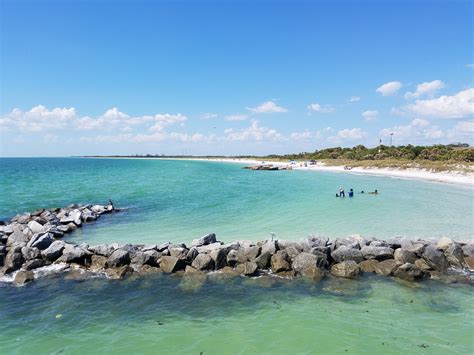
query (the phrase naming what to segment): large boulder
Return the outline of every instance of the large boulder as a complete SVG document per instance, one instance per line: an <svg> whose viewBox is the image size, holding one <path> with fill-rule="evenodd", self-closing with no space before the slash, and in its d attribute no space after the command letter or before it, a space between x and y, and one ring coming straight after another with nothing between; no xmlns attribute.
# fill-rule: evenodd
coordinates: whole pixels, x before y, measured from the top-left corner
<svg viewBox="0 0 474 355"><path fill-rule="evenodd" d="M209 254L212 259L214 262L215 269L218 270L223 268L228 265L227 264L227 254L228 252L226 248L219 248L221 249L216 249L211 251Z"/></svg>
<svg viewBox="0 0 474 355"><path fill-rule="evenodd" d="M465 245L462 248L464 256L469 257L474 257L474 243L469 243Z"/></svg>
<svg viewBox="0 0 474 355"><path fill-rule="evenodd" d="M261 247L259 246L250 246L243 248L243 253L247 259L252 261L256 259L260 253L261 251Z"/></svg>
<svg viewBox="0 0 474 355"><path fill-rule="evenodd" d="M333 276L349 278L355 277L359 275L360 275L360 268L356 262L352 260L348 260L333 265L331 268L330 272Z"/></svg>
<svg viewBox="0 0 474 355"><path fill-rule="evenodd" d="M131 260L129 251L122 249L117 249L108 257L107 264L108 267L120 267L129 264Z"/></svg>
<svg viewBox="0 0 474 355"><path fill-rule="evenodd" d="M66 244L64 242L60 241L54 241L49 247L41 252L42 256L47 260L52 262L59 258L62 254Z"/></svg>
<svg viewBox="0 0 474 355"><path fill-rule="evenodd" d="M77 246L69 244L66 244L61 257L56 260L56 262L74 263L82 265L86 265L90 263L91 253Z"/></svg>
<svg viewBox="0 0 474 355"><path fill-rule="evenodd" d="M409 263L414 264L417 259L418 259L415 253L403 248L398 248L400 249L396 249L394 253L394 260L401 264Z"/></svg>
<svg viewBox="0 0 474 355"><path fill-rule="evenodd" d="M133 272L133 268L132 268L128 265L123 265L125 266L110 268L106 268L105 272L108 277L112 279L122 279L132 274Z"/></svg>
<svg viewBox="0 0 474 355"><path fill-rule="evenodd" d="M415 281L424 277L424 272L414 265L409 263L405 263L397 268L394 272L394 276L408 281Z"/></svg>
<svg viewBox="0 0 474 355"><path fill-rule="evenodd" d="M160 267L163 272L168 273L173 273L180 270L183 270L185 266L185 263L180 259L174 256L162 256L160 260Z"/></svg>
<svg viewBox="0 0 474 355"><path fill-rule="evenodd" d="M26 261L40 258L41 254L41 253L39 249L25 246L26 247L22 247L21 251L23 256Z"/></svg>
<svg viewBox="0 0 474 355"><path fill-rule="evenodd" d="M345 261L351 260L356 262L360 262L364 260L364 256L361 250L343 245L342 245L331 253L331 256L335 261L339 263Z"/></svg>
<svg viewBox="0 0 474 355"><path fill-rule="evenodd" d="M377 274L386 276L393 275L394 272L398 265L396 261L393 259L390 259L382 261L376 266L375 271Z"/></svg>
<svg viewBox="0 0 474 355"><path fill-rule="evenodd" d="M189 250L183 247L171 247L168 249L170 253L170 256L172 256L182 260L186 260L187 258L187 254Z"/></svg>
<svg viewBox="0 0 474 355"><path fill-rule="evenodd" d="M91 261L90 270L95 272L99 271L103 271L107 266L107 262L108 258L104 256L100 255L92 255L91 257Z"/></svg>
<svg viewBox="0 0 474 355"><path fill-rule="evenodd" d="M428 245L425 249L423 253L423 258L429 266L435 270L440 271L445 271L449 266L449 264L443 252L433 245Z"/></svg>
<svg viewBox="0 0 474 355"><path fill-rule="evenodd" d="M7 241L6 245L8 246L21 245L26 245L31 237L27 234L23 233L23 231L21 230L16 229L13 233L9 235Z"/></svg>
<svg viewBox="0 0 474 355"><path fill-rule="evenodd" d="M319 268L318 267L322 266L322 259L315 255L307 252L302 252L293 259L292 268L296 271L301 274L310 273L314 272L314 267Z"/></svg>
<svg viewBox="0 0 474 355"><path fill-rule="evenodd" d="M23 285L26 283L34 280L34 274L32 271L26 270L20 270L15 276L14 281L16 285Z"/></svg>
<svg viewBox="0 0 474 355"><path fill-rule="evenodd" d="M256 263L259 269L264 270L269 268L271 264L271 259L272 255L269 253L262 253L255 259L255 263Z"/></svg>
<svg viewBox="0 0 474 355"><path fill-rule="evenodd" d="M90 246L89 249L90 250L95 254L103 256L108 257L115 251L115 248L111 245L106 244L103 244L95 246Z"/></svg>
<svg viewBox="0 0 474 355"><path fill-rule="evenodd" d="M46 265L46 262L42 259L34 259L25 262L22 267L22 269L27 270L31 270L42 267Z"/></svg>
<svg viewBox="0 0 474 355"><path fill-rule="evenodd" d="M365 259L371 259L384 260L389 259L393 257L393 249L386 247L378 246L374 246L370 245L372 246L364 246L360 249Z"/></svg>
<svg viewBox="0 0 474 355"><path fill-rule="evenodd" d="M153 265L154 264L154 260L153 260L151 255L146 253L142 251L137 251L131 256L130 261L130 263L135 265L136 266L149 265Z"/></svg>
<svg viewBox="0 0 474 355"><path fill-rule="evenodd" d="M445 249L444 254L450 266L458 268L463 268L465 263L464 262L464 258L463 251L461 247L458 243L453 242Z"/></svg>
<svg viewBox="0 0 474 355"><path fill-rule="evenodd" d="M28 228L30 229L33 234L42 233L44 233L46 230L46 228L42 225L36 221L30 221L28 224Z"/></svg>
<svg viewBox="0 0 474 355"><path fill-rule="evenodd" d="M198 270L210 270L214 269L214 261L209 254L198 254L192 263L192 267Z"/></svg>
<svg viewBox="0 0 474 355"><path fill-rule="evenodd" d="M191 245L197 247L206 245L217 242L216 241L216 235L213 233L212 233L205 235L198 239L193 240Z"/></svg>
<svg viewBox="0 0 474 355"><path fill-rule="evenodd" d="M453 240L450 238L447 237L443 237L438 240L436 245L437 249L443 250L444 252L452 243L453 245Z"/></svg>
<svg viewBox="0 0 474 355"><path fill-rule="evenodd" d="M239 249L237 250L233 249L232 248L227 255L227 264L233 267L239 264L244 263L248 261L247 257L244 255L243 250Z"/></svg>
<svg viewBox="0 0 474 355"><path fill-rule="evenodd" d="M358 264L362 272L367 273L375 273L378 266L380 262L378 260L374 259L369 259L363 261Z"/></svg>
<svg viewBox="0 0 474 355"><path fill-rule="evenodd" d="M28 247L37 248L41 250L44 250L48 248L55 240L52 234L50 233L47 233L43 234L35 234L30 240L27 244Z"/></svg>
<svg viewBox="0 0 474 355"><path fill-rule="evenodd" d="M21 268L22 265L24 261L23 255L22 255L21 251L18 251L12 250L7 253L4 263L4 274L8 274Z"/></svg>
<svg viewBox="0 0 474 355"><path fill-rule="evenodd" d="M271 260L271 268L274 273L277 273L283 271L287 271L291 270L290 259L288 255L285 251L279 251L275 253L277 254L272 255Z"/></svg>
<svg viewBox="0 0 474 355"><path fill-rule="evenodd" d="M258 269L258 265L254 262L246 262L242 264L239 264L236 268L236 272L237 272L242 275L246 276L250 276L255 274L256 273Z"/></svg>
<svg viewBox="0 0 474 355"><path fill-rule="evenodd" d="M465 262L467 268L472 271L473 269L474 271L474 256L468 256L464 258L464 262Z"/></svg>
<svg viewBox="0 0 474 355"><path fill-rule="evenodd" d="M277 242L272 240L267 240L262 246L261 250L261 254L267 253L274 254L279 250L279 248Z"/></svg>

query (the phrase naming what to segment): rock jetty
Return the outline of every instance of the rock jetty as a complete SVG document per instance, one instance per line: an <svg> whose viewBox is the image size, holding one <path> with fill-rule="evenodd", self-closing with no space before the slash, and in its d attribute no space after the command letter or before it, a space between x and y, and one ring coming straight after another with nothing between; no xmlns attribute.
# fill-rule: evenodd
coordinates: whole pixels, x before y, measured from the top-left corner
<svg viewBox="0 0 474 355"><path fill-rule="evenodd" d="M0 276L9 276L18 285L24 284L43 274L41 270L49 267L53 270L85 275L103 274L111 278L118 279L134 274L167 273L202 278L209 272L217 272L232 276L256 276L264 274L287 278L304 277L316 281L328 276L347 278L357 278L364 274L375 274L394 277L408 281L417 281L430 278L448 282L462 282L471 283L474 269L474 244L457 242L449 238L441 238L437 242L399 238L383 240L366 239L357 235L334 240L320 236L312 236L300 241L268 240L259 242L237 241L226 244L218 241L213 233L192 241L190 246L168 242L158 245L104 244L93 246L86 244L76 245L72 238L65 242L65 235L98 219L101 215L119 211L112 205L75 205L64 208L44 209L15 216L8 223L0 222Z"/></svg>

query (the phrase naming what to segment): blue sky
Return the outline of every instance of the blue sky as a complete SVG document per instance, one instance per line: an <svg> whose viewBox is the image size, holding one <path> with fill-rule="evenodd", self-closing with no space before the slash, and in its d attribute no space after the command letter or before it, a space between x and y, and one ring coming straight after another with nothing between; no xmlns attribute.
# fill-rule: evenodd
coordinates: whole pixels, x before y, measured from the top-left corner
<svg viewBox="0 0 474 355"><path fill-rule="evenodd" d="M462 141L474 144L473 7L470 1L109 1L43 1L1 0L1 35L0 152L1 156L38 156L147 153L180 154L185 150L191 154L259 154L307 151L336 145L351 146L355 144L376 145L380 137L387 143L391 132L394 144L430 144Z"/></svg>

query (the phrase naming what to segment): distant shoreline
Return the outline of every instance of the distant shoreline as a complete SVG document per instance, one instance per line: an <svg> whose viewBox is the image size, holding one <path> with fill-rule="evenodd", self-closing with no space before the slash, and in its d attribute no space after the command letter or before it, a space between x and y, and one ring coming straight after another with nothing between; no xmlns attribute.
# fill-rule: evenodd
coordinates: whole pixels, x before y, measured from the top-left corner
<svg viewBox="0 0 474 355"><path fill-rule="evenodd" d="M457 171L450 171L436 172L421 168L385 167L381 168L373 166L359 167L353 167L347 170L341 165L328 165L325 163L318 163L314 165L307 164L304 167L304 162L297 162L292 166L293 170L318 171L322 171L340 173L358 174L390 177L394 178L419 180L446 183L461 186L465 186L474 188L474 173ZM164 160L204 161L212 162L231 163L254 165L260 164L264 161L275 166L288 166L288 162L266 160L245 158L220 157L149 157L141 156L137 157L131 156L85 156L85 158L121 159Z"/></svg>

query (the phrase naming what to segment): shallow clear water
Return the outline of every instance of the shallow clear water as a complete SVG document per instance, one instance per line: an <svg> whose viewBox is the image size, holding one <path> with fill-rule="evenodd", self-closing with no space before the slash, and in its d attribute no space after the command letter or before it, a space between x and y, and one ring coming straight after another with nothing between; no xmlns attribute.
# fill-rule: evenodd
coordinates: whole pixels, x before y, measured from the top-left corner
<svg viewBox="0 0 474 355"><path fill-rule="evenodd" d="M409 286L391 279L374 277L352 280L326 279L318 283L301 280L279 280L264 278L238 278L227 280L214 273L203 285L191 279L160 275L116 281L99 278L79 281L60 275L38 280L23 287L0 283L0 353L11 354L63 353L72 354L96 353L231 354L343 354L347 353L422 354L466 354L474 352L474 302L472 285L445 285L431 281ZM386 237L398 235L431 238L447 235L457 238L473 238L473 189L442 184L347 174L286 171L269 172L244 170L237 164L185 161L90 159L46 159L0 159L1 218L42 207L64 206L73 203L106 203L111 197L117 206L128 208L123 212L106 216L67 237L71 241L99 244L106 242L155 243L163 241L187 242L207 232L216 232L220 240L248 239L257 240L268 237L271 230L279 238L298 239L314 232L334 237L357 233L367 236ZM339 186L367 191L377 189L382 193L378 196L356 194L353 199L333 197Z"/></svg>
<svg viewBox="0 0 474 355"><path fill-rule="evenodd" d="M86 353L239 354L314 354L361 353L408 354L467 354L473 352L474 307L471 286L440 286L433 282L425 282L413 287L376 277L360 281L328 279L320 283L311 283L300 280L277 280L240 278L229 280L214 278L200 287L176 277L154 275L149 277L119 281L96 279L81 281L66 280L62 277L43 279L20 288L0 286L0 347L2 353L60 353L81 354Z"/></svg>
<svg viewBox="0 0 474 355"><path fill-rule="evenodd" d="M215 232L220 240L227 241L238 239L260 240L269 237L272 231L279 239L301 239L312 233L320 233L332 237L360 234L369 237L388 237L400 235L416 238L437 238L444 235L465 239L472 239L474 227L474 189L437 183L338 173L298 171L244 171L239 164L190 161L58 158L26 159L0 159L0 177L1 193L0 216L7 217L17 213L41 207L63 206L72 203L106 203L110 197L119 207L128 207L126 212L104 218L76 233L74 238L79 242L99 243L104 242L136 242L151 243L167 241L187 242L206 233ZM358 191L379 189L380 195L357 194L351 199L334 197L340 185Z"/></svg>

